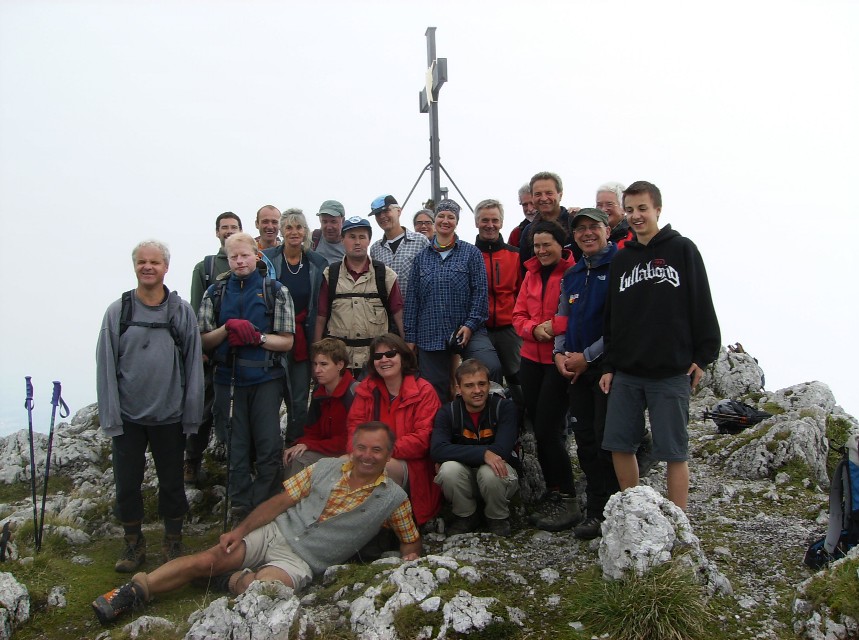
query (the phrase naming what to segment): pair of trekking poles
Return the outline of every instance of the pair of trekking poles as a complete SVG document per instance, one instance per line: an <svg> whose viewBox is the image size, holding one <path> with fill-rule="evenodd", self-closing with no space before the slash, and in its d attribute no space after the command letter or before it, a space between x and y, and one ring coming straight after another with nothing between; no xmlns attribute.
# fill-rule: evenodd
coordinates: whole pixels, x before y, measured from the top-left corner
<svg viewBox="0 0 859 640"><path fill-rule="evenodd" d="M36 551L40 551L42 543L47 492L48 486L55 420L58 410L61 418L69 417L70 410L61 396L61 384L58 380L53 382L52 411L48 438L41 507L41 518L37 518L37 503L36 472L34 442L33 417L32 412L34 407L33 392L33 387L30 376L25 376L26 392L25 407L28 413L31 483L33 506L33 517Z"/></svg>

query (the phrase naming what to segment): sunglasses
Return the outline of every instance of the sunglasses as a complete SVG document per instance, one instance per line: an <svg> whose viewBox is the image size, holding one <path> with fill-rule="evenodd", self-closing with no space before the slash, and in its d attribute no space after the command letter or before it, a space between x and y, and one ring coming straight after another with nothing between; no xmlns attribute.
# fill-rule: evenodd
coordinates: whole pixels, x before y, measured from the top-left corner
<svg viewBox="0 0 859 640"><path fill-rule="evenodd" d="M380 361L384 357L391 359L398 355L398 351L394 350L391 350L383 352L377 352L372 354L373 361Z"/></svg>

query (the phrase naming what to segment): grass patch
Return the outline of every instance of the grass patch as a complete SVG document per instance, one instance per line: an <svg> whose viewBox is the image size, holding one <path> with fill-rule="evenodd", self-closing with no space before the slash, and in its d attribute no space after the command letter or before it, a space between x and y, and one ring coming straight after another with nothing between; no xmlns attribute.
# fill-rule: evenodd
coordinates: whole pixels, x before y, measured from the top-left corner
<svg viewBox="0 0 859 640"><path fill-rule="evenodd" d="M784 414L786 411L783 407L776 403L772 402L768 402L763 404L763 410L774 415Z"/></svg>
<svg viewBox="0 0 859 640"><path fill-rule="evenodd" d="M835 613L859 619L859 581L856 576L859 571L859 558L853 558L843 562L834 568L830 568L821 575L814 578L806 589L806 597L818 611L823 606L829 607Z"/></svg>
<svg viewBox="0 0 859 640"><path fill-rule="evenodd" d="M614 640L695 640L713 637L706 632L712 617L700 587L696 584L690 571L677 563L667 563L654 568L643 576L630 575L621 580L611 581L604 580L599 569L594 567L578 575L568 594L568 610L572 620L582 621L589 632L599 636L605 634Z"/></svg>
<svg viewBox="0 0 859 640"><path fill-rule="evenodd" d="M32 490L30 481L7 484L0 483L0 502L5 503L13 503L29 499L32 500ZM68 493L74 491L74 484L71 478L63 475L58 474L49 476L49 482L48 487L51 495L61 492ZM40 506L43 489L43 484L44 476L37 476L37 501Z"/></svg>
<svg viewBox="0 0 859 640"><path fill-rule="evenodd" d="M829 415L826 420L826 436L830 444L829 451L827 457L827 470L830 478L842 458L842 454L838 449L843 447L852 430L852 424L847 420L843 418L839 418Z"/></svg>

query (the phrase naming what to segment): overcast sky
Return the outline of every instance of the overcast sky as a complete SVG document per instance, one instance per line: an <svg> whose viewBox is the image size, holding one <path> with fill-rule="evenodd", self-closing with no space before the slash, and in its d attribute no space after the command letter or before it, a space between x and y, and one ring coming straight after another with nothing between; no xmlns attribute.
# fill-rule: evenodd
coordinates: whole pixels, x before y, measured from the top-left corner
<svg viewBox="0 0 859 640"><path fill-rule="evenodd" d="M448 58L449 80L440 93L441 161L471 204L491 196L507 205L506 233L521 220L516 189L539 170L556 171L564 180L563 205L594 205L595 188L606 180L651 180L663 190L663 221L695 241L705 258L725 344L740 341L762 364L771 390L810 380L828 382L844 409L859 414L856 378L857 268L853 191L859 182L859 4L847 1L676 3L648 2L325 2L105 2L2 0L0 4L0 214L7 239L0 257L4 282L0 330L0 434L26 426L24 375L34 376L37 429L48 430L52 379L60 380L72 412L95 400L95 344L104 309L135 283L129 252L138 241L154 236L169 243L173 256L166 283L187 299L193 265L217 247L213 218L226 209L240 214L248 229L259 206L298 207L313 215L327 198L343 201L348 214L366 214L374 197L389 192L402 201L428 161L428 118L417 109L426 63L425 29L436 26L438 56ZM428 174L405 209L409 217L429 195ZM464 214L458 232L473 241L473 220Z"/></svg>

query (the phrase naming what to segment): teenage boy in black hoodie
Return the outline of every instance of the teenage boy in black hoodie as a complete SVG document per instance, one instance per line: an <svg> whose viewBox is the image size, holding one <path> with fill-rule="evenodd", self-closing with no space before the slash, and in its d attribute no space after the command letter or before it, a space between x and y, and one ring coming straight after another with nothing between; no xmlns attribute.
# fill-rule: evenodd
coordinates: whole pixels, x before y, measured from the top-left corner
<svg viewBox="0 0 859 640"><path fill-rule="evenodd" d="M666 225L660 230L658 222L662 204L660 190L650 182L636 181L624 191L623 206L637 240L628 242L611 263L604 329L605 358L600 386L604 393L609 393L603 448L612 452L613 463L621 490L637 485L639 478L635 452L644 434L644 409L648 409L653 437L653 457L667 462L668 498L683 510L687 507L689 478L688 463L688 417L690 392L699 384L705 367L716 358L721 341L720 331L702 258L694 243Z"/></svg>

